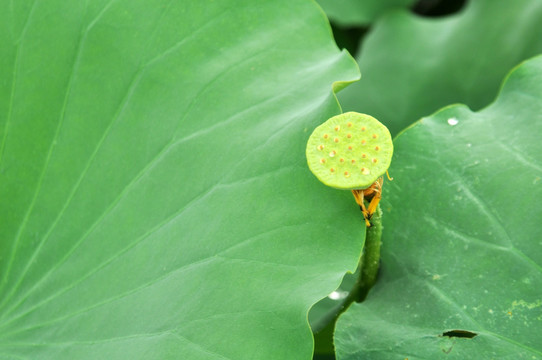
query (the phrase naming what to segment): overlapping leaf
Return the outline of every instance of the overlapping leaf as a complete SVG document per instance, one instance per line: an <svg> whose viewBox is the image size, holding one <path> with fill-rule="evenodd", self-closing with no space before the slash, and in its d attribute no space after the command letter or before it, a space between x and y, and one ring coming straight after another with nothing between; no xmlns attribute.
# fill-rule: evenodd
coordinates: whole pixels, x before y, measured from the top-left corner
<svg viewBox="0 0 542 360"><path fill-rule="evenodd" d="M415 0L343 0L339 1L333 0L317 0L331 20L335 23L345 26L353 26L367 25L371 23L381 16L387 11L394 8L405 8L413 4Z"/></svg>
<svg viewBox="0 0 542 360"><path fill-rule="evenodd" d="M322 187L306 168L304 153L306 139L315 126L339 110L330 86L341 87L358 76L353 59L335 48L324 15L308 1L253 2L249 1L188 2L184 1L0 1L0 222L0 359L275 359L311 357L312 339L305 315L310 305L337 286L344 271L355 267L362 240L362 222L349 195Z"/></svg>
<svg viewBox="0 0 542 360"><path fill-rule="evenodd" d="M420 18L405 11L395 11L377 21L373 30L364 40L358 60L364 79L338 96L344 111L358 111L371 114L388 126L393 135L415 121L451 103L463 103L476 110L489 104L496 96L500 82L507 72L521 61L542 52L542 3L537 0L522 0L497 3L491 0L471 0L459 14L439 19Z"/></svg>
<svg viewBox="0 0 542 360"><path fill-rule="evenodd" d="M536 57L516 69L507 80L496 102L479 112L473 112L464 106L452 106L418 122L395 140L395 156L391 169L395 180L387 185L383 200L385 226L381 277L365 302L351 307L338 321L335 343L339 359L513 359L542 359L540 336L542 329L542 244L540 236L540 220L542 216L542 168L540 135L542 131L542 57Z"/></svg>

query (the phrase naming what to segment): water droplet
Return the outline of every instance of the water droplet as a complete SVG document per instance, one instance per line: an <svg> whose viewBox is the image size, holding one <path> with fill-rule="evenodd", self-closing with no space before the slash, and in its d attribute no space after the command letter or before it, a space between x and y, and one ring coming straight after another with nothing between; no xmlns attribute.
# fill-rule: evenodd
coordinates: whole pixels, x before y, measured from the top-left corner
<svg viewBox="0 0 542 360"><path fill-rule="evenodd" d="M346 297L349 293L345 291L334 291L328 295L329 298L333 300L340 300Z"/></svg>
<svg viewBox="0 0 542 360"><path fill-rule="evenodd" d="M458 122L459 122L457 118L453 117L451 119L450 117L447 121L450 126L454 126L458 124Z"/></svg>

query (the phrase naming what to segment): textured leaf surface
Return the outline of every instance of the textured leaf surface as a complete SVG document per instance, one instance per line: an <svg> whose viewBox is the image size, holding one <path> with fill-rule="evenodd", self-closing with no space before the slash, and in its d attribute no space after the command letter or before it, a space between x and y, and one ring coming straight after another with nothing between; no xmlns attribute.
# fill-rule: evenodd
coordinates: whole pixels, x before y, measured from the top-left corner
<svg viewBox="0 0 542 360"><path fill-rule="evenodd" d="M540 134L542 130L542 57L537 57L516 69L507 80L496 102L479 112L471 112L466 106L452 106L418 122L395 139L395 156L390 170L395 179L386 185L383 201L384 217L383 252L381 277L365 302L351 307L338 321L335 342L339 359L439 359L542 359L542 292L542 241L540 235L542 212L542 170ZM452 330L462 330L479 334L471 339L441 335Z"/></svg>
<svg viewBox="0 0 542 360"><path fill-rule="evenodd" d="M333 22L343 26L352 26L367 25L371 23L387 11L393 8L405 8L413 4L416 0L339 0L317 0L328 16Z"/></svg>
<svg viewBox="0 0 542 360"><path fill-rule="evenodd" d="M351 195L322 186L307 169L304 146L312 129L339 110L331 87L340 88L359 75L355 62L335 47L328 24L320 10L308 1L255 2L251 1L188 2L184 1L0 1L0 226L0 359L302 359L311 357L312 340L306 317L309 306L335 288L346 270L355 268L362 241L363 224Z"/></svg>
<svg viewBox="0 0 542 360"><path fill-rule="evenodd" d="M523 0L503 2L498 4L491 0L471 0L460 14L435 20L421 18L404 11L395 11L376 22L374 29L364 40L358 60L364 79L338 96L344 111L357 111L371 114L384 123L394 135L418 119L451 103L463 103L475 110L488 105L496 96L500 82L509 70L523 60L542 52L542 2L535 0Z"/></svg>

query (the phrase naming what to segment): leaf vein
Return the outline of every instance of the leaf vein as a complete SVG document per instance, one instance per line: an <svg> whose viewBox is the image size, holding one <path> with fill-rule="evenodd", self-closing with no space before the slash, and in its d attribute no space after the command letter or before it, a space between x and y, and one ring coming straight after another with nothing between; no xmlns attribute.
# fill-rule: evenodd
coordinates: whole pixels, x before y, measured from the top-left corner
<svg viewBox="0 0 542 360"><path fill-rule="evenodd" d="M79 64L80 56L84 43L84 36L86 35L80 33L77 42L77 50L74 55L70 72L68 77L66 89L60 114L60 118L48 150L44 164L40 173L37 185L33 197L17 232L5 274L5 280L7 281L15 257L17 253L19 243L35 205L38 197L41 191L42 184L50 162L55 145L64 122L66 106L67 104L71 89L75 72ZM0 305L0 309L10 300L13 294L18 288L18 287L35 256L32 256L22 273L16 281L10 292L6 295ZM41 247L42 242L39 243L38 247Z"/></svg>
<svg viewBox="0 0 542 360"><path fill-rule="evenodd" d="M184 206L151 229L124 248L82 276L76 281L68 285L46 298L36 304L23 313L18 316L14 317L3 323L0 327L4 327L32 312L72 289L77 285L114 261L123 254L127 252L149 237L174 221L193 205L202 201L215 191L222 187L245 183L245 181L260 178L262 174L260 176L238 180L228 184L216 184L201 194L194 198ZM38 288L43 281L39 280L16 304L7 310L7 314L11 313L28 298L33 291ZM229 250L235 247L243 245L246 240L232 246L224 251ZM280 171L287 171L286 167L266 173L271 174ZM219 253L211 256L219 255ZM252 238L246 239L251 240Z"/></svg>
<svg viewBox="0 0 542 360"><path fill-rule="evenodd" d="M29 291L30 292L49 277L51 273L64 263L75 251L109 213L116 208L116 206L136 183L164 158L174 147L182 143L186 138L176 141L174 135L169 143L164 146L154 158L150 160L134 178L120 191L118 195L90 227L58 263L48 271L37 281L36 286L32 287ZM83 171L69 195L64 205L47 232L44 236L37 251L41 249L62 217L75 195L99 149L107 136L113 124L119 116L117 114L104 133L87 163ZM224 72L203 87L200 92L203 91L221 76L225 75L231 68ZM126 97L134 91L134 82L138 82L140 77L136 76L132 82ZM3 314L3 318L14 310L21 301L20 301ZM199 93L194 98L188 108L192 106L198 97ZM28 298L28 292L23 297ZM188 109L183 118L183 120L188 112ZM122 108L126 105L126 99ZM252 57L258 56L258 53Z"/></svg>

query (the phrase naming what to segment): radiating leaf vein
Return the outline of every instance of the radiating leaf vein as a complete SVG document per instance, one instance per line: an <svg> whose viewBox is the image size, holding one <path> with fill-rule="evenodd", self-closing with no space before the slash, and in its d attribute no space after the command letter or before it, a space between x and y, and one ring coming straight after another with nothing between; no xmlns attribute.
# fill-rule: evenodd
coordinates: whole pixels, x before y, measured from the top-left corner
<svg viewBox="0 0 542 360"><path fill-rule="evenodd" d="M74 75L79 64L81 51L84 46L86 33L80 33L77 42L76 49L68 77L66 89L60 114L60 118L57 125L51 142L41 171L38 180L32 199L18 230L13 243L13 247L9 258L4 276L6 280L6 282L9 277L12 265L17 252L21 237L25 229L38 197L40 193L43 181L51 159L52 154L65 118L65 112L71 88L73 83ZM8 301L17 289L34 257L31 257L21 275L15 283L11 290L4 298L0 304L0 308Z"/></svg>

